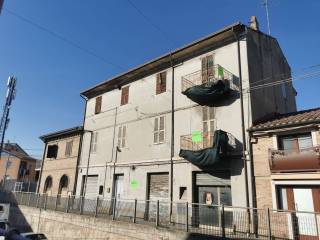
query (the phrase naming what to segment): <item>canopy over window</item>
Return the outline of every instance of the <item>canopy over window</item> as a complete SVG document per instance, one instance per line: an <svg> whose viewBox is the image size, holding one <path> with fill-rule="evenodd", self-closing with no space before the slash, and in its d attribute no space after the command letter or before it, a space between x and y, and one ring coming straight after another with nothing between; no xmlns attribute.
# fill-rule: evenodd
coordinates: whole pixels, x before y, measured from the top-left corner
<svg viewBox="0 0 320 240"><path fill-rule="evenodd" d="M202 167L208 167L213 166L220 162L223 158L226 153L228 145L228 141L229 139L227 133L221 130L217 130L216 132L215 130L213 145L212 147L201 150L196 151L186 150L181 149L179 155L181 157L182 157L197 166Z"/></svg>
<svg viewBox="0 0 320 240"><path fill-rule="evenodd" d="M182 93L188 97L188 98L202 106L213 106L219 101L223 99L230 93L230 89L228 85L225 81L220 80L216 82L210 82L199 85L193 86L187 89L183 92Z"/></svg>

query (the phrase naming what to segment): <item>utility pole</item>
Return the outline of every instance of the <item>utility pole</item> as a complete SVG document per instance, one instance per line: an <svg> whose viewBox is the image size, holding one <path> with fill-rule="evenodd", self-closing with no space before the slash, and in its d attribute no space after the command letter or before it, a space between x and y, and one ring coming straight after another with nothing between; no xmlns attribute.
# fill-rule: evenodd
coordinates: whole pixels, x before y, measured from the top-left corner
<svg viewBox="0 0 320 240"><path fill-rule="evenodd" d="M270 25L269 16L269 15L268 0L264 0L264 4L266 12L267 20L268 34L271 35Z"/></svg>
<svg viewBox="0 0 320 240"><path fill-rule="evenodd" d="M16 92L16 84L17 80L16 77L12 76L11 75L8 79L7 86L7 91L5 105L3 111L3 113L0 124L0 141L1 139L0 146L0 158L2 153L3 148L5 133L9 123L9 114L12 102L15 98Z"/></svg>

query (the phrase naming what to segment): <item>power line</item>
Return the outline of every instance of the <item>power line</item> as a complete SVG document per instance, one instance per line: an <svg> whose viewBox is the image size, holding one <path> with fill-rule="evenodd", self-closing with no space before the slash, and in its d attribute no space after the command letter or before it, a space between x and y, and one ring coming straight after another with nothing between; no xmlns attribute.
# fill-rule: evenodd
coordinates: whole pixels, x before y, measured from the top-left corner
<svg viewBox="0 0 320 240"><path fill-rule="evenodd" d="M6 12L20 20L33 26L44 32L45 32L58 39L82 51L109 65L121 70L127 69L117 64L111 62L103 57L104 56L99 55L91 50L88 49L69 39L61 34L51 30L50 29L39 24L15 12L6 8L2 9L6 11Z"/></svg>
<svg viewBox="0 0 320 240"><path fill-rule="evenodd" d="M169 38L167 34L157 25L146 15L130 0L125 0L144 18L144 19L159 32L163 35L163 36L170 44L173 47L178 44L173 40L174 39Z"/></svg>

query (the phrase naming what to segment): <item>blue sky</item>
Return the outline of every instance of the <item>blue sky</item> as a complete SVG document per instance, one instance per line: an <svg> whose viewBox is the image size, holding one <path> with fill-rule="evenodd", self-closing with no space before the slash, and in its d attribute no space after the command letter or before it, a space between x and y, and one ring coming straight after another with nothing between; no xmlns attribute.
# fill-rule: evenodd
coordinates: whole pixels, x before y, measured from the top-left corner
<svg viewBox="0 0 320 240"><path fill-rule="evenodd" d="M6 80L9 75L16 75L18 79L17 96L12 108L10 123L6 138L18 143L33 155L41 155L42 143L38 137L49 132L81 124L85 104L78 94L83 90L129 68L142 63L220 29L237 21L247 24L251 15L257 15L261 30L266 32L266 17L262 0L249 0L245 1L231 0L218 1L210 0L164 0L160 1L148 0L131 0L153 23L148 22L125 0L80 0L74 1L24 0L5 0L5 8L0 17L0 104L3 105L6 91ZM319 17L320 1L316 0L303 1L281 0L269 0L271 32L278 40L292 68L294 75L299 75L312 71L319 71L320 57L320 24ZM313 78L294 82L295 87L298 92L297 101L299 109L319 107L319 90L320 84L318 78ZM16 13L66 38L103 58L102 60L87 53L22 20L11 14L7 11ZM152 23L158 26L162 32L153 27ZM108 60L121 68L108 64Z"/></svg>

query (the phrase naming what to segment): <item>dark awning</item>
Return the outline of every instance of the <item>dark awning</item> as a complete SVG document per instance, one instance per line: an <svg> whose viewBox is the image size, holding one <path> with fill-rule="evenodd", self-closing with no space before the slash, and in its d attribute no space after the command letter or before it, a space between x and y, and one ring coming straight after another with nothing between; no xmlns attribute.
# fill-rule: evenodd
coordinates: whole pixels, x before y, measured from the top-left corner
<svg viewBox="0 0 320 240"><path fill-rule="evenodd" d="M230 93L230 89L224 81L220 80L216 82L214 82L204 83L204 84L191 87L187 89L183 92L182 93L188 97L188 98L202 106L213 106L218 102L223 99Z"/></svg>
<svg viewBox="0 0 320 240"><path fill-rule="evenodd" d="M229 139L227 133L221 130L217 130L216 132L215 130L213 145L211 148L208 148L201 150L196 151L186 150L181 149L179 155L181 157L182 157L197 166L202 167L206 167L213 166L221 161L221 160L226 153Z"/></svg>

